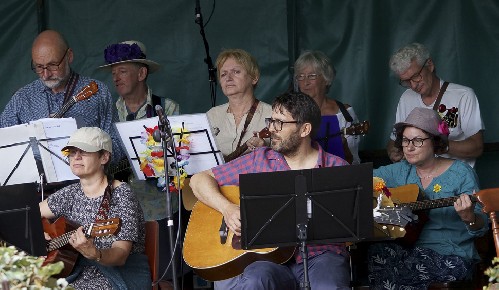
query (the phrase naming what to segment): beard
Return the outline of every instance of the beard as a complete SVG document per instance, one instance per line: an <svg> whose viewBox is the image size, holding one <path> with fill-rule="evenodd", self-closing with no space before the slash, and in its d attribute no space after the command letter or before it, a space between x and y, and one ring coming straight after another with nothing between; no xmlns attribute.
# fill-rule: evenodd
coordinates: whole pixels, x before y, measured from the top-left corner
<svg viewBox="0 0 499 290"><path fill-rule="evenodd" d="M288 139L284 140L276 135L275 133L272 133L271 140L271 147L273 150L286 156L289 155L294 155L294 153L296 153L301 142L301 138L299 134L298 130L297 130L291 134L290 135Z"/></svg>
<svg viewBox="0 0 499 290"><path fill-rule="evenodd" d="M69 78L70 74L70 71L71 70L67 69L62 76L55 76L53 75L46 79L40 78L44 85L51 89L55 89L64 86Z"/></svg>

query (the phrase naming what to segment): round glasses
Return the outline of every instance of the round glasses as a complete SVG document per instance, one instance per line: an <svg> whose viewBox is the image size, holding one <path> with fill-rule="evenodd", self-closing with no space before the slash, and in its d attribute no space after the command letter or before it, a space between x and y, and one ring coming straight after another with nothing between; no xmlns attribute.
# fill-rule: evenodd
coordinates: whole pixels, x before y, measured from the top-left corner
<svg viewBox="0 0 499 290"><path fill-rule="evenodd" d="M269 118L265 118L265 119L266 126L269 130L271 125L273 125L274 130L277 132L281 131L282 129L283 124L294 123L298 123L298 121L283 121L276 119Z"/></svg>
<svg viewBox="0 0 499 290"><path fill-rule="evenodd" d="M40 74L46 69L49 71L58 71L61 64L66 56L68 51L69 51L69 48L68 48L61 59L58 63L49 64L44 66L45 65L33 65L33 61L31 64L31 68L35 73Z"/></svg>
<svg viewBox="0 0 499 290"><path fill-rule="evenodd" d="M316 80L319 75L315 73L313 74L306 74L308 75L302 74L296 75L295 79L299 81L302 81L306 79L311 80Z"/></svg>
<svg viewBox="0 0 499 290"><path fill-rule="evenodd" d="M402 138L402 140L401 145L404 147L408 147L410 143L412 143L414 147L422 147L424 143L425 140L430 139L431 139L430 137L426 138L423 138L417 137L412 139Z"/></svg>
<svg viewBox="0 0 499 290"><path fill-rule="evenodd" d="M422 76L421 73L426 64L429 59L426 59L418 73L414 74L411 78L402 80L402 79L399 80L399 84L404 87L406 88L410 88L411 86L411 81L414 82L419 82L422 80Z"/></svg>

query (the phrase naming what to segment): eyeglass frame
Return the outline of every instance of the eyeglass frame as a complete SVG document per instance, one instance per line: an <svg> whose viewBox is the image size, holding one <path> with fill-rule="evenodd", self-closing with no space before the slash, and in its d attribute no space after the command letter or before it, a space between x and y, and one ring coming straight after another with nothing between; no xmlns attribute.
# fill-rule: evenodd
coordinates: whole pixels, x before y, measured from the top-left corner
<svg viewBox="0 0 499 290"><path fill-rule="evenodd" d="M413 146L417 148L419 148L423 146L425 140L432 139L431 137L423 138L417 137L410 139L404 137L401 139L401 143L400 143L402 147L407 147L412 143ZM418 141L419 139L421 143L421 145L417 146L414 142L414 141ZM407 145L404 145L404 140L407 140Z"/></svg>
<svg viewBox="0 0 499 290"><path fill-rule="evenodd" d="M399 79L399 85L405 88L410 88L411 86L411 81L419 83L422 79L421 73L423 69L426 65L429 59L428 57L423 64L419 72L411 76L410 78L402 80L403 79Z"/></svg>
<svg viewBox="0 0 499 290"><path fill-rule="evenodd" d="M51 72L58 71L60 66L64 60L70 48L67 48L61 60L56 64L40 65L34 66L33 61L32 59L31 64L31 69L34 73L39 74L43 73L45 69L46 70L51 71ZM38 72L37 73L37 69L42 69ZM53 68L48 68L51 67Z"/></svg>
<svg viewBox="0 0 499 290"><path fill-rule="evenodd" d="M77 156L78 152L81 157L85 157L89 156L94 152L88 152L78 148L70 148L72 149L68 149L68 158L75 158Z"/></svg>
<svg viewBox="0 0 499 290"><path fill-rule="evenodd" d="M273 125L274 130L277 132L283 131L282 130L282 128L283 124L294 123L300 123L297 121L283 121L278 119L266 118L265 119L266 126L269 130L271 125ZM276 126L277 123L280 124L280 128L279 130Z"/></svg>
<svg viewBox="0 0 499 290"><path fill-rule="evenodd" d="M295 76L295 79L298 81L302 81L306 79L311 80L316 80L320 75L321 74L314 73L312 74L299 74ZM310 77L313 76L312 78Z"/></svg>

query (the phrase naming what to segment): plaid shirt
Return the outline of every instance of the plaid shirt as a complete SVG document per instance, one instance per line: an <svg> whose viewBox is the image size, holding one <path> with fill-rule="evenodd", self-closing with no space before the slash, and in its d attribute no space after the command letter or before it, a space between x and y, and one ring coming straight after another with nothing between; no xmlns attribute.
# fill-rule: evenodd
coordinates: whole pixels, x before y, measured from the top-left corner
<svg viewBox="0 0 499 290"><path fill-rule="evenodd" d="M212 170L219 186L234 185L239 186L239 174L267 172L284 171L291 170L286 161L283 155L267 147L260 147L248 154L242 156L228 163L212 168ZM319 255L327 251L333 252L338 254L346 252L346 248L344 243L334 243L330 244L321 244L307 245L308 253L309 258ZM314 145L319 151L317 163L315 168L348 165L346 161L336 156L323 151L321 147L315 142ZM295 258L297 263L301 263L302 261L299 251L295 251Z"/></svg>

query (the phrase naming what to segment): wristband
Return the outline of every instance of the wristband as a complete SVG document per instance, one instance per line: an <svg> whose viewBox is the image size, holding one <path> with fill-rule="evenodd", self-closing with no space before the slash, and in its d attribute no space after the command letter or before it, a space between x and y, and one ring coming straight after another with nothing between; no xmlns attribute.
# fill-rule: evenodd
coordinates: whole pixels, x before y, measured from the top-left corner
<svg viewBox="0 0 499 290"><path fill-rule="evenodd" d="M96 259L95 261L98 262L100 262L102 258L102 253L100 249L97 249L99 254L99 255Z"/></svg>

